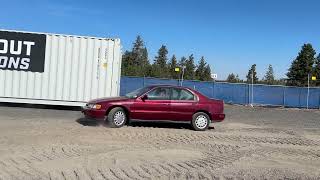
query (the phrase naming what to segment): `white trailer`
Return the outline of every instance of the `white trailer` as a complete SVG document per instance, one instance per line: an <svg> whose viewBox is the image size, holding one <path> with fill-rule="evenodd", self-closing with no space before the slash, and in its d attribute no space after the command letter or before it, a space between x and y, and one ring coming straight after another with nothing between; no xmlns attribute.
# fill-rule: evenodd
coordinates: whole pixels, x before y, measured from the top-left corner
<svg viewBox="0 0 320 180"><path fill-rule="evenodd" d="M90 37L56 34L27 32L7 30L0 30L0 102L24 103L53 105L82 106L89 100L101 97L110 97L119 96L120 88L121 64L121 47L119 39Z"/></svg>

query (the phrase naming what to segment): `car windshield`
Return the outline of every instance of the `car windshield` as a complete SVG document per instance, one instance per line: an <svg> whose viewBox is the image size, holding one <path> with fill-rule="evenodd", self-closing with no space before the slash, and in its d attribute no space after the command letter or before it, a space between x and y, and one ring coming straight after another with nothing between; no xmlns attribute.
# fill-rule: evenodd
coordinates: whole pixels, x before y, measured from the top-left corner
<svg viewBox="0 0 320 180"><path fill-rule="evenodd" d="M131 92L126 94L125 96L128 98L135 98L141 95L151 89L151 87L143 87L145 88L140 88L135 90Z"/></svg>

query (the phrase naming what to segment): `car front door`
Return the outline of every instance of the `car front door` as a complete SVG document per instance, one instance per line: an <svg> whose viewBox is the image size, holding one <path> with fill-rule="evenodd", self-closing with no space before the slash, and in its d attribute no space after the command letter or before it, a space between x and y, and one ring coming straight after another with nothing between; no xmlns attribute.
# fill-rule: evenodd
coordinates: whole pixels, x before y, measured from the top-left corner
<svg viewBox="0 0 320 180"><path fill-rule="evenodd" d="M170 99L171 93L170 88L164 87L158 87L151 90L151 91L146 94L145 98L139 97L141 98L137 98L131 108L131 117L132 119L141 120L170 120Z"/></svg>
<svg viewBox="0 0 320 180"><path fill-rule="evenodd" d="M171 101L170 106L171 110L172 120L179 121L191 121L192 119L193 114L195 111L195 104L197 103L197 99L195 95L188 90L181 88L171 88Z"/></svg>

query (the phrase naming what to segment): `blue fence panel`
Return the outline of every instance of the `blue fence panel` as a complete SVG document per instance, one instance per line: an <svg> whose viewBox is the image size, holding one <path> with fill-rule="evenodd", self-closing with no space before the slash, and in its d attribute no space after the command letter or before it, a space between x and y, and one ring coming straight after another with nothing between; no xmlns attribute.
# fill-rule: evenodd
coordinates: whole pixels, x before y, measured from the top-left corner
<svg viewBox="0 0 320 180"><path fill-rule="evenodd" d="M278 86L258 85L253 85L253 104L272 105L282 105L286 107L290 107L307 108L307 88L293 87ZM251 86L247 84L218 83L210 82L205 82L185 80L182 85L196 90L200 92L210 98L221 99L228 103L241 104L247 104L251 103ZM168 79L146 78L140 77L121 77L120 91L120 95L125 95L125 94L134 90L148 85L161 84L180 85L180 82L178 80ZM309 95L309 99L308 108L320 108L320 88L310 88Z"/></svg>
<svg viewBox="0 0 320 180"><path fill-rule="evenodd" d="M233 93L234 88L232 84L222 83L216 83L214 86L214 98L223 100L228 103L234 103L233 98L234 100Z"/></svg>
<svg viewBox="0 0 320 180"><path fill-rule="evenodd" d="M248 104L248 85L244 84L239 84L221 83L215 83L214 86L214 98L223 100L228 103L243 104Z"/></svg>
<svg viewBox="0 0 320 180"><path fill-rule="evenodd" d="M232 84L233 90L232 88L233 93L232 97L232 102L236 104L249 104L248 97L249 99L249 93L248 88L250 87L246 84Z"/></svg>
<svg viewBox="0 0 320 180"><path fill-rule="evenodd" d="M303 108L307 108L307 92L308 94L307 88L300 88L300 107Z"/></svg>
<svg viewBox="0 0 320 180"><path fill-rule="evenodd" d="M310 88L309 97L309 108L320 108L320 89L318 88Z"/></svg>
<svg viewBox="0 0 320 180"><path fill-rule="evenodd" d="M121 77L120 84L120 96L123 96L128 93L144 86L143 81L144 81L143 78L139 77Z"/></svg>
<svg viewBox="0 0 320 180"><path fill-rule="evenodd" d="M194 85L196 85L195 81L188 80L184 80L182 84L182 86L187 87L194 89L197 87Z"/></svg>
<svg viewBox="0 0 320 180"><path fill-rule="evenodd" d="M285 90L285 106L288 107L299 107L300 109L301 105L301 101L300 103L301 100L300 95L301 97L301 92L302 88L288 87L286 87Z"/></svg>
<svg viewBox="0 0 320 180"><path fill-rule="evenodd" d="M284 100L283 96L284 94L284 90L282 86L276 86L258 85L254 85L253 88L253 104L276 105L274 106L283 106Z"/></svg>
<svg viewBox="0 0 320 180"><path fill-rule="evenodd" d="M300 88L300 106L298 107L305 108L319 108L319 89L315 88L310 88L309 93L309 97L307 102L308 90L307 88ZM307 105L308 102L308 107Z"/></svg>
<svg viewBox="0 0 320 180"><path fill-rule="evenodd" d="M165 79L149 78L144 78L145 82L145 86L152 85L166 84L167 85L178 85L178 80L169 79Z"/></svg>
<svg viewBox="0 0 320 180"><path fill-rule="evenodd" d="M212 82L195 82L195 90L199 91L201 93L206 96L210 98L213 98L213 91L214 83Z"/></svg>

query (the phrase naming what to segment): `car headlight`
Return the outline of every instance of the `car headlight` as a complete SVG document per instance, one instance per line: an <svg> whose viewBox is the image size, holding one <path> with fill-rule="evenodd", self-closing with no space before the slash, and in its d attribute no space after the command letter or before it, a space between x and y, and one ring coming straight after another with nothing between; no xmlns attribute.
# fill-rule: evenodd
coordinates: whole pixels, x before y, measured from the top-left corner
<svg viewBox="0 0 320 180"><path fill-rule="evenodd" d="M97 109L97 110L101 109L102 106L99 104L90 104L87 106L91 109Z"/></svg>

